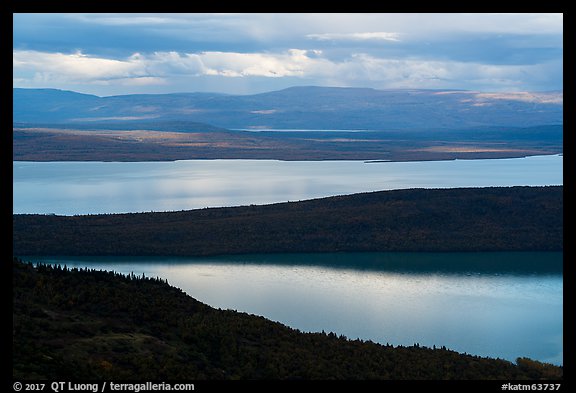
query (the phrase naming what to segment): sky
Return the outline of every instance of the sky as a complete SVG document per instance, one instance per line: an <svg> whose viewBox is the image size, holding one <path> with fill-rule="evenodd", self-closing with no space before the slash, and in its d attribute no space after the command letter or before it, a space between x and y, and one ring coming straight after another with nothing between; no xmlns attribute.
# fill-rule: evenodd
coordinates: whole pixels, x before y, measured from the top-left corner
<svg viewBox="0 0 576 393"><path fill-rule="evenodd" d="M317 13L193 14L14 13L13 18L13 87L34 88L56 88L103 96L142 93L211 92L233 94L253 94L296 86L366 87L378 89L414 88L437 89L459 89L491 92L563 90L563 14L515 14L351 13L321 14Z"/></svg>

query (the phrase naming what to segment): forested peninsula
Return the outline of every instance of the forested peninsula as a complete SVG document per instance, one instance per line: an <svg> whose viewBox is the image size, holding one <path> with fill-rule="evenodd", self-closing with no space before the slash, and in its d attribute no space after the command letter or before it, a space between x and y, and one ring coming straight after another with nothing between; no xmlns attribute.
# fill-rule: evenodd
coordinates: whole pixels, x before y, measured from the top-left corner
<svg viewBox="0 0 576 393"><path fill-rule="evenodd" d="M70 269L61 266L33 265L14 258L12 267L13 287L13 377L17 380L150 380L154 381L179 380L227 380L231 379L270 380L302 379L307 380L387 380L490 379L511 380L534 379L555 380L563 378L563 368L523 358L512 362L457 353L443 347L395 346L350 339L331 333L305 333L259 316L228 310L215 309L194 299L161 279L84 269Z"/></svg>
<svg viewBox="0 0 576 393"><path fill-rule="evenodd" d="M515 187L462 188L450 189L415 189L383 191L267 205L201 209L187 211L71 216L39 215L13 215L13 256L34 255L194 256L255 253L283 253L368 251L563 251L563 186L531 187Z"/></svg>

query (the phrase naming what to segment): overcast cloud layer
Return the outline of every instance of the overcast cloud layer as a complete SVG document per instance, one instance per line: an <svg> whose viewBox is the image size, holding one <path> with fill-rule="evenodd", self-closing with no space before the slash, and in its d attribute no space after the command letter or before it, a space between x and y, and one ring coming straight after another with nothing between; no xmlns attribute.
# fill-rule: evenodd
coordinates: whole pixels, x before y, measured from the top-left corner
<svg viewBox="0 0 576 393"><path fill-rule="evenodd" d="M14 14L13 71L13 87L58 88L100 95L210 91L237 94L250 94L299 85L387 88L429 88L492 91L540 91L561 90L563 78L563 14Z"/></svg>

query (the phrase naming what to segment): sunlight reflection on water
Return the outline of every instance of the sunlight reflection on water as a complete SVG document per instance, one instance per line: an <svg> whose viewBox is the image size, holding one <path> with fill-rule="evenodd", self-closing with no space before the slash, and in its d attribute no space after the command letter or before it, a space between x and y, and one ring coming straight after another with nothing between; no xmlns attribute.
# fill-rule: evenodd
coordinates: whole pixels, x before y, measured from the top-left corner
<svg viewBox="0 0 576 393"><path fill-rule="evenodd" d="M424 257L432 261L440 258L477 263L483 258L526 261L531 259L548 260L557 267L562 265L562 253L371 253L365 254L345 253L296 256L292 254L265 256L194 258L74 258L43 259L52 262L66 263L68 267L85 266L168 279L171 285L181 288L193 297L214 307L242 311L263 316L303 331L333 331L353 339L358 338L397 345L434 345L482 356L499 357L514 361L518 357L524 356L562 365L563 307L563 282L561 270L531 271L480 271L443 269L439 271L380 267L365 268L358 261L384 257L385 261L399 258L402 263ZM346 267L327 267L331 257L351 260ZM307 260L308 264L286 264L291 259L298 261Z"/></svg>
<svg viewBox="0 0 576 393"><path fill-rule="evenodd" d="M13 213L52 213L65 215L178 210L214 207L274 203L381 190L424 187L433 188L532 185L563 185L563 158L559 155L510 159L434 161L430 162L395 162L365 163L361 161L309 161L239 160L197 160L166 162L15 162L13 169Z"/></svg>

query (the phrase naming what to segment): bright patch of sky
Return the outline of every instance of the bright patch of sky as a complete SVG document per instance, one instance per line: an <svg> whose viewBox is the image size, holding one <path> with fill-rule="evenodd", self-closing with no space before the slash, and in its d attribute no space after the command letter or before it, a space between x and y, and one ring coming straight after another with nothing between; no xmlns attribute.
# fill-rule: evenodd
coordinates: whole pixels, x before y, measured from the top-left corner
<svg viewBox="0 0 576 393"><path fill-rule="evenodd" d="M292 14L48 14L13 14L13 87L58 88L103 96L119 94L189 92L203 91L236 94L250 94L303 85L351 87L461 89L491 92L538 91L563 90L563 14L557 14Z"/></svg>

